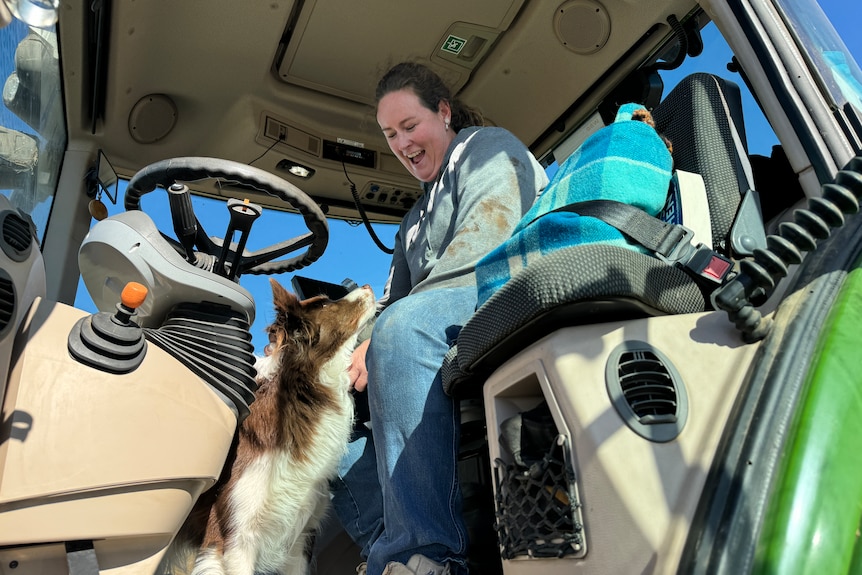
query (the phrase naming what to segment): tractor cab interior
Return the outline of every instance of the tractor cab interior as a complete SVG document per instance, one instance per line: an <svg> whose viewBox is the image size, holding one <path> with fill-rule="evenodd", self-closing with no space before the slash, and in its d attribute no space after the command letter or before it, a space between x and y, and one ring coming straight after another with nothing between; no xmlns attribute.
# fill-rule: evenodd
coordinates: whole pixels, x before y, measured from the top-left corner
<svg viewBox="0 0 862 575"><path fill-rule="evenodd" d="M458 98L522 140L552 178L630 102L645 106L672 147L673 172L664 209L656 216L582 204L570 208L610 222L641 249L580 242L533 259L476 309L442 365L444 387L462 406L461 482L471 543L470 571L487 574L748 572L762 559L778 572L816 552L787 534L801 527L782 520L800 513L852 533L859 525L857 500L792 497L787 494L834 494L833 474L858 487L858 458L834 458L812 475L788 470L809 432L805 398L834 397L828 421L856 422L840 410L860 401L837 362L859 346L841 310L853 309L862 227L855 217L862 191L862 72L838 34L836 13L812 0L658 0L526 0L392 4L329 0L166 2L0 0L0 275L0 573L153 573L196 500L215 483L254 394L254 362L267 342L268 276L282 276L299 290L346 292L359 282L382 294L394 229L423 191L392 153L375 119L374 87L379 76L397 61L419 60L441 75ZM358 550L334 519L316 533L313 573L342 573L359 563ZM859 454L861 434L849 423L828 428L836 444ZM860 557L853 538L828 545L833 557Z"/></svg>

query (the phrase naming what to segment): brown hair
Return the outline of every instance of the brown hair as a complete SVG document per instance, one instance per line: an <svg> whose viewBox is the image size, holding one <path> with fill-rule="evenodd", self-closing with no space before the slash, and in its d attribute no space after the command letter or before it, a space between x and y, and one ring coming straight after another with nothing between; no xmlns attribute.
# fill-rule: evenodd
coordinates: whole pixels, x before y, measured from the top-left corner
<svg viewBox="0 0 862 575"><path fill-rule="evenodd" d="M382 76L377 85L375 97L375 101L378 105L380 100L389 93L408 88L414 92L425 107L435 112L439 110L438 106L441 101L445 101L449 103L452 112L451 119L451 127L457 133L460 129L470 126L481 126L485 123L482 115L453 97L450 90L439 75L425 65L413 62L402 62L392 67Z"/></svg>

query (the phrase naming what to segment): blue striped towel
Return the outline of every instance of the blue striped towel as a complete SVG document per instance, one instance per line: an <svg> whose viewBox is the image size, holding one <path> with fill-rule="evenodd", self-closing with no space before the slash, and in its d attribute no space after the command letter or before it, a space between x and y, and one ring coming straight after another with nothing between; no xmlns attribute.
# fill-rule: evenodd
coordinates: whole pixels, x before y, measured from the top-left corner
<svg viewBox="0 0 862 575"><path fill-rule="evenodd" d="M624 104L619 110L614 122L591 135L562 165L546 189L516 227L511 237L480 260L476 268L479 306L513 276L536 258L562 248L579 244L603 242L640 250L644 249L629 242L618 230L600 220L570 212L547 213L566 205L587 200L603 199L614 200L634 205L654 216L660 212L665 204L672 173L672 158L664 142L653 128L644 122L632 120L632 112L644 106L637 104Z"/></svg>

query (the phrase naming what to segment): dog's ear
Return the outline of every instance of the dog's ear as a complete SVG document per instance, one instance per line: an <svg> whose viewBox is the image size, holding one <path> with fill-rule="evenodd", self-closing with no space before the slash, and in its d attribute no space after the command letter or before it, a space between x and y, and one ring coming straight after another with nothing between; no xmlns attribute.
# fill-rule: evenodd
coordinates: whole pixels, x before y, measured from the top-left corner
<svg viewBox="0 0 862 575"><path fill-rule="evenodd" d="M298 304L298 298L292 293L288 291L274 278L270 278L270 282L273 294L273 304L278 309L290 310L295 308Z"/></svg>
<svg viewBox="0 0 862 575"><path fill-rule="evenodd" d="M278 282L274 278L270 278L273 295L273 302L276 313L276 319L270 330L277 334L282 333L283 337L275 336L280 345L285 342L285 337L296 345L300 345L313 339L313 335L309 324L306 320L306 315L303 311L303 305L295 294L287 290Z"/></svg>

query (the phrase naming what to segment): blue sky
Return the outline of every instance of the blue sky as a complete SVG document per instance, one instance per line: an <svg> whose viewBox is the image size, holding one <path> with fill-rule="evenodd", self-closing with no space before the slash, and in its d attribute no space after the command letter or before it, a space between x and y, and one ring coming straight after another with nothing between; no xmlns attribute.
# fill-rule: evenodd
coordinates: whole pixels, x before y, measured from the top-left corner
<svg viewBox="0 0 862 575"><path fill-rule="evenodd" d="M325 253L316 263L295 273L338 284L347 277L361 284L369 284L378 296L382 294L391 258L377 247L362 225L354 225L333 219L330 223L330 240ZM858 62L862 62L862 41L858 34L858 26L862 19L862 3L857 0L820 0L820 4ZM306 232L300 217L272 211L265 211L252 230L248 248L254 250ZM240 283L253 294L257 305L257 319L251 329L256 350L260 353L267 342L264 328L273 318L271 294L267 276L243 276ZM227 226L227 210L223 203L194 198L193 205L197 215L210 235L222 235ZM750 151L768 155L773 140L768 137L768 130L757 129L759 111L745 109ZM170 233L171 228L167 210L160 206L151 208L147 213L158 214L155 219L161 230ZM396 229L394 225L376 225L375 229L383 243L391 247ZM96 311L82 283L79 287L77 306L89 311ZM144 209L163 200L164 191L156 190L142 199ZM732 76L724 69L730 55L722 56L716 59L714 72L725 77ZM294 273L275 276L288 289ZM116 213L122 207L109 205L110 213ZM668 77L665 81L667 93L672 79ZM675 75L682 77L687 72L676 70Z"/></svg>

